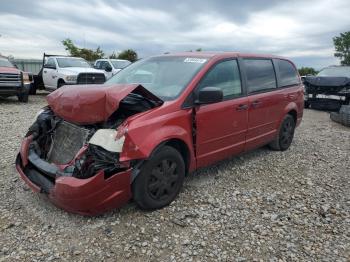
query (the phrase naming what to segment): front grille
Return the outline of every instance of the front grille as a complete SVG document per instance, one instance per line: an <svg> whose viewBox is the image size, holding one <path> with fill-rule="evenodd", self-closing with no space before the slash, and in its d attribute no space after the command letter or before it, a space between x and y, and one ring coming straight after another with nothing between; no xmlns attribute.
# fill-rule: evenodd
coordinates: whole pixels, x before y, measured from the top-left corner
<svg viewBox="0 0 350 262"><path fill-rule="evenodd" d="M0 73L0 83L21 83L21 75L19 74Z"/></svg>
<svg viewBox="0 0 350 262"><path fill-rule="evenodd" d="M63 121L58 124L58 125L54 132L53 139L48 155L48 161L57 164L65 164L69 163L83 146L86 142L89 135L89 130L67 122Z"/></svg>
<svg viewBox="0 0 350 262"><path fill-rule="evenodd" d="M105 82L105 75L102 73L80 73L78 76L77 80L77 84L101 84Z"/></svg>

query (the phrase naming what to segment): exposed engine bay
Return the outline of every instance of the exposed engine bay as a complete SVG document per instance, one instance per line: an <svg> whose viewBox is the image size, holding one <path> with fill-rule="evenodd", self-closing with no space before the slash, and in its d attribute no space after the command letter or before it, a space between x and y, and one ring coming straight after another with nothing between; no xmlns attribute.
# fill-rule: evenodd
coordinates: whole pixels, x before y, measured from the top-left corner
<svg viewBox="0 0 350 262"><path fill-rule="evenodd" d="M117 133L117 129L128 117L151 109L159 106L159 102L146 97L140 94L132 92L121 100L117 109L106 121L94 124L87 124L83 125L69 122L56 115L49 106L43 109L27 132L26 137L32 136L32 141L29 147L28 158L29 162L26 168L35 170L44 176L48 180L54 182L55 178L62 176L70 176L83 179L89 178L95 175L95 174L103 169L105 177L111 176L130 167L130 163L123 163L119 162L119 156L123 146L124 138L116 138Z"/></svg>

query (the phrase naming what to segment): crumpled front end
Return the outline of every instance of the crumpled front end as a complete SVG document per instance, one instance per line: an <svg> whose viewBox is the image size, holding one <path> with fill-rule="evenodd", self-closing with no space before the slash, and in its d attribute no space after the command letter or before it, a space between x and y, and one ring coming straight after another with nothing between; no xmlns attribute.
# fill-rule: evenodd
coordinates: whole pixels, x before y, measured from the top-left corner
<svg viewBox="0 0 350 262"><path fill-rule="evenodd" d="M138 166L144 159L133 159L121 161L125 141L125 148L130 148L130 141L126 139L128 130L126 126L127 120L130 116L150 110L162 104L144 96L142 87L134 88L128 93L119 98L118 103L114 108L114 112L110 111L99 122L91 123L84 118L85 111L80 112L75 107L73 113L75 122L68 121L55 111L55 107L46 107L39 114L23 140L16 161L16 167L23 180L36 192L46 193L54 204L68 211L86 215L95 215L123 205L131 198L131 185L133 173L138 172ZM67 108L60 108L58 112L68 114ZM51 100L51 104L58 106L57 101ZM93 109L88 113L93 113Z"/></svg>
<svg viewBox="0 0 350 262"><path fill-rule="evenodd" d="M342 105L348 105L350 101L350 79L346 77L326 77L310 76L308 77L304 77L303 80L305 88L305 104L312 107L312 108L324 110L338 111Z"/></svg>
<svg viewBox="0 0 350 262"><path fill-rule="evenodd" d="M119 153L106 150L99 146L88 143L94 132L94 128L81 127L64 121L54 116L49 109L40 115L29 131L27 136L22 142L20 150L16 160L16 168L23 180L36 192L41 192L47 194L54 204L68 211L86 215L96 215L111 209L119 207L126 203L131 197L130 183L131 179L131 169L129 163L119 163Z"/></svg>

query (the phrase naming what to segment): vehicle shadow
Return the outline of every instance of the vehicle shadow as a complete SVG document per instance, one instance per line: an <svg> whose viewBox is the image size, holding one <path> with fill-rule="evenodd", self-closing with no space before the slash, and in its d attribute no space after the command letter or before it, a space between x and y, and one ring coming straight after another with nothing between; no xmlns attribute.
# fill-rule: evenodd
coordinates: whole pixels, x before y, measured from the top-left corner
<svg viewBox="0 0 350 262"><path fill-rule="evenodd" d="M190 173L186 176L185 185L186 187L186 182L189 182L193 180L199 180L204 179L207 177L212 177L218 175L220 172L230 170L235 167L243 164L248 161L253 159L258 158L264 155L273 154L274 152L268 146L264 146L259 148L230 157L226 159L220 161L209 166L201 168L195 171Z"/></svg>
<svg viewBox="0 0 350 262"><path fill-rule="evenodd" d="M0 105L3 104L25 104L20 102L19 102L17 98L18 97L9 97L3 98L5 97L0 97Z"/></svg>

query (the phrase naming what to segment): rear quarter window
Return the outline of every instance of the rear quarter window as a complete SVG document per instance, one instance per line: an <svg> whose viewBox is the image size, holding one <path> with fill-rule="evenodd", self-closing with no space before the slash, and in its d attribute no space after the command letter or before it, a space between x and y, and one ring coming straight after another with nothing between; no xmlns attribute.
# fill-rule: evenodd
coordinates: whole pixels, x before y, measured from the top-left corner
<svg viewBox="0 0 350 262"><path fill-rule="evenodd" d="M248 93L253 93L271 89L275 89L277 87L276 80L275 71L273 65L272 60L268 59L244 59L244 63L247 79L247 83Z"/></svg>
<svg viewBox="0 0 350 262"><path fill-rule="evenodd" d="M279 87L289 86L291 85L295 85L299 84L299 77L297 71L293 65L288 61L286 60L282 60L278 59L277 62L278 69L279 75Z"/></svg>

